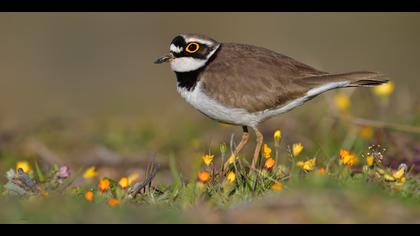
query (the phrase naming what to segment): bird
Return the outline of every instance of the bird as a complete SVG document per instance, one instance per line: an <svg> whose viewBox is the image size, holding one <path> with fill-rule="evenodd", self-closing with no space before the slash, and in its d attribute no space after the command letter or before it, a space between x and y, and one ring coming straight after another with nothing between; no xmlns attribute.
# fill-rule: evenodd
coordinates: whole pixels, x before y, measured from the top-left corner
<svg viewBox="0 0 420 236"><path fill-rule="evenodd" d="M168 54L157 59L154 64L169 63L171 70L175 72L177 91L187 102L204 115L219 122L242 127L243 131L241 140L232 153L236 158L247 143L250 137L249 128L252 128L256 135L256 145L250 169L255 170L261 151L263 143L263 135L259 130L259 124L270 118L288 112L321 94L333 89L352 87L368 87L380 85L388 82L384 74L368 71L358 71L338 74L322 71L282 54L262 47L238 43L221 43L210 37L202 34L186 33L177 35L171 41Z"/></svg>

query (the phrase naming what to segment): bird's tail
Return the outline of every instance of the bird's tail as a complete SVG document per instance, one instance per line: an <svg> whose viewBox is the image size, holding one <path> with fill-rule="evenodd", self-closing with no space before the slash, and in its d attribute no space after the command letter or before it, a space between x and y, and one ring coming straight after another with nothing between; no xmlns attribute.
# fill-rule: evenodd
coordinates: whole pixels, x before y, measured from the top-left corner
<svg viewBox="0 0 420 236"><path fill-rule="evenodd" d="M373 72L349 72L351 73L335 74L326 74L306 77L296 80L297 84L302 87L306 90L306 100L310 100L318 95L330 90L339 88L352 87L368 87L377 86L388 82L384 75L379 73Z"/></svg>
<svg viewBox="0 0 420 236"><path fill-rule="evenodd" d="M329 74L321 75L306 77L299 79L298 83L304 86L308 86L313 88L316 87L332 83L342 84L341 88L342 87L370 87L380 85L388 82L389 80L385 79L385 75L375 72L359 71L361 72L354 72L339 74Z"/></svg>

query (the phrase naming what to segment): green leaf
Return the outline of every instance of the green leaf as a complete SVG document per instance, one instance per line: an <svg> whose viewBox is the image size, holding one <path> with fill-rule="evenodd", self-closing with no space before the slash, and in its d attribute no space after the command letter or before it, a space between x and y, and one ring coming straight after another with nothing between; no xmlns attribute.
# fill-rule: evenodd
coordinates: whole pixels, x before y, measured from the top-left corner
<svg viewBox="0 0 420 236"><path fill-rule="evenodd" d="M169 159L169 166L172 176L175 181L172 191L175 195L182 186L182 180L181 175L178 170L176 166L176 162L173 156L171 155Z"/></svg>
<svg viewBox="0 0 420 236"><path fill-rule="evenodd" d="M42 172L42 171L39 166L38 162L36 160L35 164L35 168L36 172L39 182L44 182L45 180L45 178Z"/></svg>
<svg viewBox="0 0 420 236"><path fill-rule="evenodd" d="M119 189L118 184L118 182L114 180L107 177L105 178L103 178L109 180L110 184L110 189L113 197L117 197L117 190Z"/></svg>

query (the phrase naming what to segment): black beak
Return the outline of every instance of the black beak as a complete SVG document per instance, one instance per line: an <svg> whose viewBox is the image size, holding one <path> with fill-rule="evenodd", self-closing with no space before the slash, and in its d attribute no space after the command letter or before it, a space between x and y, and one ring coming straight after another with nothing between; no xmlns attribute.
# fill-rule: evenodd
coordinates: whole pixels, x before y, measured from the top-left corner
<svg viewBox="0 0 420 236"><path fill-rule="evenodd" d="M173 59L174 59L174 56L171 54L167 54L169 55L166 55L158 59L153 63L155 64L159 64L168 62Z"/></svg>

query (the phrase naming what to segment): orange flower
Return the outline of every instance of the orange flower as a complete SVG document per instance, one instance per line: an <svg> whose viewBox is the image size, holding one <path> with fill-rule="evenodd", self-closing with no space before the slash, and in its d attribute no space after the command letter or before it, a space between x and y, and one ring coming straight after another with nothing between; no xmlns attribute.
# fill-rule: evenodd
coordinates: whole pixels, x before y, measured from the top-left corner
<svg viewBox="0 0 420 236"><path fill-rule="evenodd" d="M112 198L108 200L107 204L111 207L115 207L119 205L120 205L120 200L119 200L115 198Z"/></svg>
<svg viewBox="0 0 420 236"><path fill-rule="evenodd" d="M209 181L210 177L210 173L206 171L200 171L197 176L198 181L203 183L207 183Z"/></svg>
<svg viewBox="0 0 420 236"><path fill-rule="evenodd" d="M343 158L347 156L351 154L350 153L348 150L342 149L341 148L339 155L341 159L345 159Z"/></svg>
<svg viewBox="0 0 420 236"><path fill-rule="evenodd" d="M277 182L272 185L272 190L277 191L275 192L279 192L283 189L283 185L280 183Z"/></svg>
<svg viewBox="0 0 420 236"><path fill-rule="evenodd" d="M267 159L271 158L271 153L272 151L270 147L266 144L264 144L263 149L264 157Z"/></svg>
<svg viewBox="0 0 420 236"><path fill-rule="evenodd" d="M341 160L340 161L341 164L347 166L351 167L357 164L358 163L358 159L356 155L349 152L349 151L342 149L339 155Z"/></svg>
<svg viewBox="0 0 420 236"><path fill-rule="evenodd" d="M318 175L323 176L325 176L327 173L328 172L326 168L322 167L318 170Z"/></svg>
<svg viewBox="0 0 420 236"><path fill-rule="evenodd" d="M354 155L351 155L347 156L347 158L343 159L343 164L351 167L357 165L358 163L358 158Z"/></svg>
<svg viewBox="0 0 420 236"><path fill-rule="evenodd" d="M127 177L123 177L119 180L118 184L120 188L125 189L129 187L129 179Z"/></svg>
<svg viewBox="0 0 420 236"><path fill-rule="evenodd" d="M99 182L99 189L101 192L105 192L109 190L110 188L110 181L107 179L101 179Z"/></svg>
<svg viewBox="0 0 420 236"><path fill-rule="evenodd" d="M269 170L271 170L274 166L276 162L274 159L270 158L269 158L265 161L264 168L264 169Z"/></svg>
<svg viewBox="0 0 420 236"><path fill-rule="evenodd" d="M94 197L94 193L91 191L87 191L84 196L86 200L86 201L91 202L93 201Z"/></svg>

